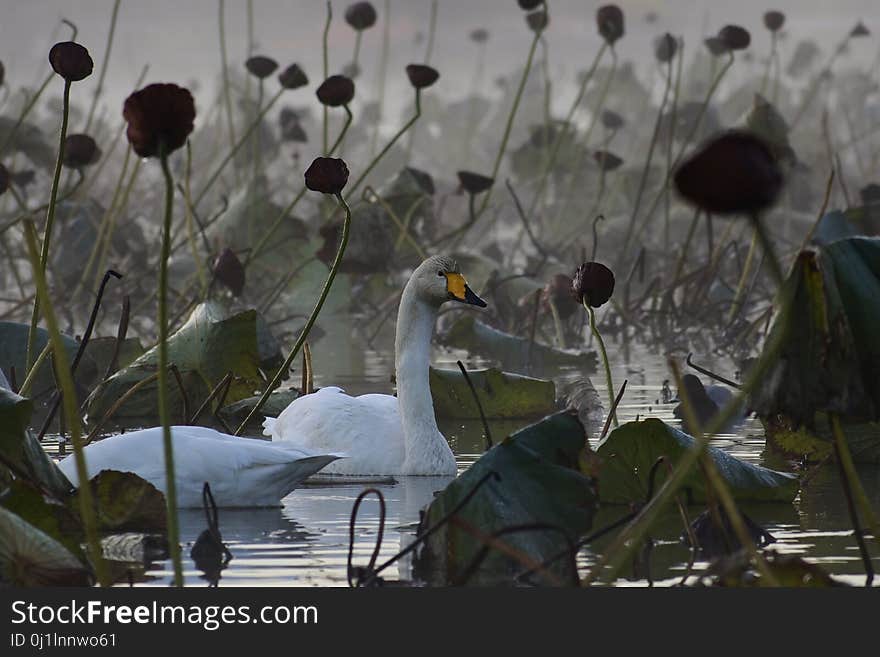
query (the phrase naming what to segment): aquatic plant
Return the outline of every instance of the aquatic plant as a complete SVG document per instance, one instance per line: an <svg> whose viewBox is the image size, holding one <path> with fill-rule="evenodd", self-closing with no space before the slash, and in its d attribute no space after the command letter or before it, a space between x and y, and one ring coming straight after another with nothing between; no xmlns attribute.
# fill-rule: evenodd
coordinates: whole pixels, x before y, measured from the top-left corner
<svg viewBox="0 0 880 657"><path fill-rule="evenodd" d="M183 586L183 575L180 548L173 446L171 436L171 420L168 405L168 360L167 341L169 328L166 292L168 285L168 261L170 249L174 188L172 175L169 166L169 156L183 145L193 129L196 112L192 96L188 90L173 84L152 84L130 95L123 105L123 117L127 124L126 135L134 151L142 157L155 157L159 159L165 182L165 204L159 267L158 296L158 411L162 427L165 461L169 548L173 565L175 586Z"/></svg>

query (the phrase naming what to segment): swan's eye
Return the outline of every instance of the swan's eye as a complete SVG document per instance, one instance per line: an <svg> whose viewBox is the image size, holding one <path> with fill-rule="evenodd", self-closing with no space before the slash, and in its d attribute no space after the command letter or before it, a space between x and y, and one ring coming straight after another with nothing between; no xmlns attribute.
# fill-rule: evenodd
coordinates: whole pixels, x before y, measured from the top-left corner
<svg viewBox="0 0 880 657"><path fill-rule="evenodd" d="M441 270L442 271L438 271L438 276L441 277L445 276L445 272Z"/></svg>

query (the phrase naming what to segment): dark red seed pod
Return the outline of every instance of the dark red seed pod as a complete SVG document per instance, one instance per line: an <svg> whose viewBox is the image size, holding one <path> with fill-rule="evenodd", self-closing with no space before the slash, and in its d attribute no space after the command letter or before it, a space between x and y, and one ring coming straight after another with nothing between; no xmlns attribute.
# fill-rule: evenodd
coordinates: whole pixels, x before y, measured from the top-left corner
<svg viewBox="0 0 880 657"><path fill-rule="evenodd" d="M718 38L726 45L729 50L737 51L747 49L751 41L750 33L743 27L736 25L727 25L718 32Z"/></svg>
<svg viewBox="0 0 880 657"><path fill-rule="evenodd" d="M213 267L213 274L216 280L217 280L230 289L233 295L237 297L241 295L245 284L245 268L237 256L231 249L227 247L216 257Z"/></svg>
<svg viewBox="0 0 880 657"><path fill-rule="evenodd" d="M314 160L305 173L305 186L310 190L328 194L340 194L348 181L349 171L344 160L336 158L319 157Z"/></svg>
<svg viewBox="0 0 880 657"><path fill-rule="evenodd" d="M470 32L470 39L476 43L481 44L487 42L489 38L489 31L483 28L478 28Z"/></svg>
<svg viewBox="0 0 880 657"><path fill-rule="evenodd" d="M655 55L658 61L662 63L667 63L675 57L678 47L678 42L671 34L665 33L656 39L654 46Z"/></svg>
<svg viewBox="0 0 880 657"><path fill-rule="evenodd" d="M278 69L278 64L274 59L264 56L254 56L245 61L245 66L249 73L260 79L265 79L274 73Z"/></svg>
<svg viewBox="0 0 880 657"><path fill-rule="evenodd" d="M308 85L308 78L304 72L298 64L292 64L285 69L278 77L279 82L281 86L287 89L296 89Z"/></svg>
<svg viewBox="0 0 880 657"><path fill-rule="evenodd" d="M782 28L785 22L785 14L779 11L774 10L766 11L763 17L763 21L766 28L772 32L776 32Z"/></svg>
<svg viewBox="0 0 880 657"><path fill-rule="evenodd" d="M611 110L603 110L600 116L600 119L604 127L608 130L617 130L621 128L625 125L625 119L617 113Z"/></svg>
<svg viewBox="0 0 880 657"><path fill-rule="evenodd" d="M850 37L865 37L870 35L870 31L864 23L860 20L853 28L850 33Z"/></svg>
<svg viewBox="0 0 880 657"><path fill-rule="evenodd" d="M525 11L529 11L533 10L539 6L539 5L543 4L544 0L518 0L518 4L521 9Z"/></svg>
<svg viewBox="0 0 880 657"><path fill-rule="evenodd" d="M601 150L595 152L593 156L602 171L612 171L618 168L623 164L623 160L609 151Z"/></svg>
<svg viewBox="0 0 880 657"><path fill-rule="evenodd" d="M346 9L345 16L345 20L355 31L362 31L368 29L374 25L377 19L377 13L371 2L355 2Z"/></svg>
<svg viewBox="0 0 880 657"><path fill-rule="evenodd" d="M571 292L571 277L564 274L555 274L545 286L541 292L541 303L543 310L551 312L550 304L551 300L559 314L560 318L564 320L571 316L578 308L578 304L573 300Z"/></svg>
<svg viewBox="0 0 880 657"><path fill-rule="evenodd" d="M341 75L334 75L327 78L318 88L316 94L320 102L324 105L332 107L336 107L346 105L352 100L355 92L355 87L353 81L348 77Z"/></svg>
<svg viewBox="0 0 880 657"><path fill-rule="evenodd" d="M549 15L545 8L535 11L531 12L526 15L526 22L529 28L534 32L542 32L549 26Z"/></svg>
<svg viewBox="0 0 880 657"><path fill-rule="evenodd" d="M101 158L101 152L93 138L85 134L71 134L66 137L65 142L63 164L68 167L78 169L95 163Z"/></svg>
<svg viewBox="0 0 880 657"><path fill-rule="evenodd" d="M457 175L459 179L461 187L470 195L477 195L490 189L494 183L494 179L473 172L465 171L458 171Z"/></svg>
<svg viewBox="0 0 880 657"><path fill-rule="evenodd" d="M571 291L578 303L585 303L594 308L598 308L609 300L613 292L615 284L615 278L613 272L603 264L596 262L586 262L579 266L571 279Z"/></svg>
<svg viewBox="0 0 880 657"><path fill-rule="evenodd" d="M717 57L730 52L730 49L726 42L719 37L713 36L714 37L709 37L704 40L704 44L711 54L712 55Z"/></svg>
<svg viewBox="0 0 880 657"><path fill-rule="evenodd" d="M149 85L129 96L124 103L123 116L128 125L126 133L129 141L136 153L142 157L160 156L160 144L163 148L166 155L183 146L194 127L195 109L193 98L188 90L172 83L160 83Z"/></svg>
<svg viewBox="0 0 880 657"><path fill-rule="evenodd" d="M417 89L423 89L431 86L439 79L439 72L430 66L418 64L410 64L406 66L406 73L412 86Z"/></svg>
<svg viewBox="0 0 880 657"><path fill-rule="evenodd" d="M684 162L676 171L674 177L675 186L683 197L693 204L707 212L720 215L741 214L755 214L769 207L776 201L784 182L780 167L769 145L754 134L743 130L730 130L712 139Z"/></svg>
<svg viewBox="0 0 880 657"><path fill-rule="evenodd" d="M55 44L50 50L49 61L54 71L61 77L70 82L82 81L93 72L93 61L85 47L72 41L68 41Z"/></svg>
<svg viewBox="0 0 880 657"><path fill-rule="evenodd" d="M623 36L625 31L624 20L624 15L621 9L616 5L604 5L597 10L596 17L597 25L599 33L608 44L612 45Z"/></svg>

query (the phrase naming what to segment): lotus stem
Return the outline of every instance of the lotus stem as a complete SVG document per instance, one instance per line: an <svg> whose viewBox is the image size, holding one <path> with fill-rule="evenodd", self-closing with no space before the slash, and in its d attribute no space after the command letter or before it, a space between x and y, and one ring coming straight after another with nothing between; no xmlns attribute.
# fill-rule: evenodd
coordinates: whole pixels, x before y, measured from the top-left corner
<svg viewBox="0 0 880 657"><path fill-rule="evenodd" d="M234 120L230 89L230 85L228 67L228 58L226 44L225 21L225 0L218 0L218 9L219 33L223 86L224 102L226 111L227 123L227 128L230 140L230 147L234 148L237 140L235 135Z"/></svg>
<svg viewBox="0 0 880 657"><path fill-rule="evenodd" d="M174 186L164 145L160 145L160 160L166 187L165 194L165 205L161 252L159 266L158 315L158 410L163 436L169 549L174 571L174 586L180 587L184 585L180 546L174 457L168 396L168 314L166 293L168 285L168 264L172 218Z"/></svg>
<svg viewBox="0 0 880 657"><path fill-rule="evenodd" d="M390 10L391 12L390 0L385 0L383 12L383 28L382 43L380 57L378 79L378 103L377 116L372 135L370 150L371 156L375 153L378 141L379 134L383 113L385 96L390 37Z"/></svg>
<svg viewBox="0 0 880 657"><path fill-rule="evenodd" d="M217 166L200 192L197 196L193 204L193 209L195 210L228 164L234 157L253 132L257 129L265 115L269 112L285 90L283 86L270 99L266 106L262 108L245 132L235 143L229 152Z"/></svg>
<svg viewBox="0 0 880 657"><path fill-rule="evenodd" d="M737 286L727 319L728 324L732 323L741 307L744 302L744 295L746 283L749 277L757 248L758 238L757 231L753 230L752 236L746 258Z"/></svg>
<svg viewBox="0 0 880 657"><path fill-rule="evenodd" d="M100 94L102 93L108 65L111 57L111 52L116 28L117 18L121 0L115 0L111 15L111 18L104 55L96 89L89 111L86 123L83 132L88 133L92 123Z"/></svg>
<svg viewBox="0 0 880 657"><path fill-rule="evenodd" d="M707 486L718 498L726 514L741 545L748 553L762 575L770 583L774 586L778 586L778 582L773 575L766 562L758 550L748 531L731 492L725 481L720 475L714 462L705 453L700 456L706 480ZM693 430L695 440L703 432L691 400L684 385L682 376L678 365L673 359L669 364L680 395L686 421Z"/></svg>
<svg viewBox="0 0 880 657"><path fill-rule="evenodd" d="M857 473L839 415L831 412L830 418L835 447L840 460L840 465L851 489L861 509L864 518L871 529L875 541L880 545L880 524Z"/></svg>
<svg viewBox="0 0 880 657"><path fill-rule="evenodd" d="M89 553L100 586L109 586L110 583L102 554L86 461L81 440L81 419L77 412L76 392L70 368L70 364L48 292L44 270L38 255L36 232L32 221L28 220L25 223L25 237L29 257L37 290L37 298L42 298L45 307L44 315L56 366L56 375L63 395L64 413L69 425L79 486L79 505Z"/></svg>
<svg viewBox="0 0 880 657"><path fill-rule="evenodd" d="M633 553L686 481L708 445L709 440L732 419L757 384L766 375L785 342L778 337L765 345L765 354L750 371L742 387L708 424L701 436L695 436L695 445L683 454L674 470L654 497L640 511L605 551L584 580L587 586L601 576L607 579L613 578L628 561ZM781 296L780 321L787 321L792 303L791 294Z"/></svg>
<svg viewBox="0 0 880 657"><path fill-rule="evenodd" d="M583 100L587 87L592 79L605 52L608 47L608 42L603 40L602 45L596 54L590 68L583 78L578 92L565 118L559 134L554 139L551 151L539 178L538 187L532 199L529 210L528 215L532 217L546 186L549 175L555 164L562 145L566 137L574 115Z"/></svg>
<svg viewBox="0 0 880 657"><path fill-rule="evenodd" d="M326 80L329 76L328 53L328 36L332 18L332 6L329 0L326 2L327 10L326 20L323 33L322 44L323 79ZM325 104L323 107L323 152L328 153L328 109Z"/></svg>
<svg viewBox="0 0 880 657"><path fill-rule="evenodd" d="M496 179L500 169L501 163L504 157L514 121L518 110L526 83L533 64L534 56L541 38L542 30L536 30L529 50L525 66L518 85L505 127L501 142L490 177ZM492 194L492 187L486 193L478 211L477 215L482 214L487 207Z"/></svg>
<svg viewBox="0 0 880 657"><path fill-rule="evenodd" d="M341 194L335 194L336 199L344 211L344 215L340 244L326 280L315 306L291 351L257 402L236 430L234 435L241 435L247 425L266 403L274 390L278 388L284 375L288 370L308 337L309 333L317 318L328 295L340 266L348 242L351 220L351 210Z"/></svg>
<svg viewBox="0 0 880 657"><path fill-rule="evenodd" d="M623 251L626 252L633 234L646 185L651 163L656 146L665 109L672 85L673 77L672 67L674 61L670 59L667 63L667 69L666 82L663 97L657 115L648 151L642 172L623 246Z"/></svg>
<svg viewBox="0 0 880 657"><path fill-rule="evenodd" d="M39 263L41 274L45 274L48 258L52 230L54 222L57 199L65 148L69 115L69 104L71 81L65 79L63 95L62 120L59 143L59 149L52 184L40 259ZM40 294L35 297L27 343L25 366L26 371L30 370L32 361L34 344L40 308Z"/></svg>
<svg viewBox="0 0 880 657"><path fill-rule="evenodd" d="M354 194L360 185L378 163L387 153L394 144L414 125L421 115L421 89L415 89L415 112L411 119L394 135L377 155L372 160L352 186L349 193Z"/></svg>
<svg viewBox="0 0 880 657"><path fill-rule="evenodd" d="M595 310L589 304L587 299L584 299L583 304L589 315L589 321L591 333L596 339L599 346L601 358L603 363L610 404L609 409L609 413L613 420L614 426L617 427L618 425L614 400L615 396L615 390L612 379L608 356L603 339L597 327L595 317Z"/></svg>

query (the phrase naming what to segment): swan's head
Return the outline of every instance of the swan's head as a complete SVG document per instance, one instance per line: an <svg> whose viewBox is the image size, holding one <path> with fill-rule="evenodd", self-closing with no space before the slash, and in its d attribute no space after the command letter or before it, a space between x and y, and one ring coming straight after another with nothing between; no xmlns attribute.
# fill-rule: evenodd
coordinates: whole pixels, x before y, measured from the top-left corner
<svg viewBox="0 0 880 657"><path fill-rule="evenodd" d="M413 273L407 286L413 286L416 293L420 298L432 305L438 306L448 301L456 301L480 307L487 307L486 303L471 290L454 260L447 256L438 255L427 258Z"/></svg>

